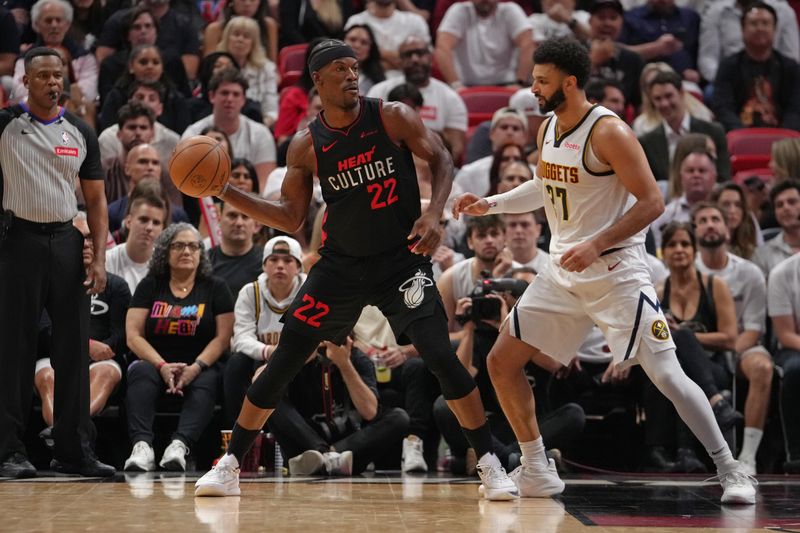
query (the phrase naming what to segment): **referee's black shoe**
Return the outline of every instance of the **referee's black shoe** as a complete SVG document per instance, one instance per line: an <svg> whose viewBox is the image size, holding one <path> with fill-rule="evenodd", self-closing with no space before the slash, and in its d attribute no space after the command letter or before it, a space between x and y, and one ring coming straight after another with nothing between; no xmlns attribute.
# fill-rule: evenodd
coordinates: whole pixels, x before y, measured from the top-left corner
<svg viewBox="0 0 800 533"><path fill-rule="evenodd" d="M77 463L72 463L61 461L57 459L53 459L50 464L51 469L58 473L71 474L77 474L84 477L112 477L116 472L115 468L100 461L93 455L83 458Z"/></svg>
<svg viewBox="0 0 800 533"><path fill-rule="evenodd" d="M36 477L37 471L24 454L18 452L14 452L4 460L0 466L0 477L9 477L19 479Z"/></svg>

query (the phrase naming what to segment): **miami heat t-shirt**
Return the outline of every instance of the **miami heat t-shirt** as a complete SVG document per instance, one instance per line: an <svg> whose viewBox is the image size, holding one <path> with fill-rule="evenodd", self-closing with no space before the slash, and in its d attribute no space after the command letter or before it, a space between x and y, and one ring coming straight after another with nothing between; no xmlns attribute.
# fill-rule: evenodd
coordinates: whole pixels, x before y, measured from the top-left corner
<svg viewBox="0 0 800 533"><path fill-rule="evenodd" d="M233 298L224 280L214 277L196 281L192 290L183 298L176 298L170 290L168 280L160 281L148 276L139 283L131 302L130 308L144 308L148 310L145 326L145 338L167 362L183 362L189 364L194 361L216 334L216 315L233 312L234 306Z"/></svg>

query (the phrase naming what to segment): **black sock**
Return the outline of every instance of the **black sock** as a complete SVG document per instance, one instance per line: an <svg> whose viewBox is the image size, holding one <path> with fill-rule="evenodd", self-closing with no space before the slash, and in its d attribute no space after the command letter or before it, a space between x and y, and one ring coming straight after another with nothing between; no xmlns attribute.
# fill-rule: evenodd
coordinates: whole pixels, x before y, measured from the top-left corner
<svg viewBox="0 0 800 533"><path fill-rule="evenodd" d="M479 459L487 453L494 453L493 442L492 436L489 425L487 420L484 425L478 428L470 430L462 427L462 430L471 447L475 450L477 458Z"/></svg>
<svg viewBox="0 0 800 533"><path fill-rule="evenodd" d="M241 466L245 454L247 453L260 432L260 429L254 430L249 430L244 428L237 423L235 423L232 432L231 439L228 446L228 453L234 456Z"/></svg>

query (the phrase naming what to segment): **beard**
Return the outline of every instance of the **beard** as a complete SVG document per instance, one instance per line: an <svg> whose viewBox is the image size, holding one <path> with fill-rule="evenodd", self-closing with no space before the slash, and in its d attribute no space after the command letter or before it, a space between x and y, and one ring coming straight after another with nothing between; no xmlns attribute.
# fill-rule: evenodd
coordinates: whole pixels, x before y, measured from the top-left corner
<svg viewBox="0 0 800 533"><path fill-rule="evenodd" d="M549 99L542 96L544 103L540 107L540 111L544 113L548 113L556 110L559 106L565 102L566 98L563 90L559 88Z"/></svg>
<svg viewBox="0 0 800 533"><path fill-rule="evenodd" d="M722 235L711 235L711 236L698 237L698 243L701 247L708 248L718 248L726 243L726 238Z"/></svg>

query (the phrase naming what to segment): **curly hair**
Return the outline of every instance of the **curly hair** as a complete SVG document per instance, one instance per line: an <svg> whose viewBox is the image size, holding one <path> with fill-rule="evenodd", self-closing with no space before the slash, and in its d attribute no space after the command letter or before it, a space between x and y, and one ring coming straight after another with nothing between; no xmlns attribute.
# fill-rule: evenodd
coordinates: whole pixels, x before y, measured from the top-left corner
<svg viewBox="0 0 800 533"><path fill-rule="evenodd" d="M538 46L534 54L534 64L551 64L563 72L576 77L578 87L583 89L589 78L591 67L588 49L578 41L572 38L559 38L555 39L548 39Z"/></svg>
<svg viewBox="0 0 800 533"><path fill-rule="evenodd" d="M196 273L196 278L200 280L208 278L212 276L212 267L202 239L196 228L188 223L182 222L173 224L164 229L154 243L154 249L149 264L149 268L147 276L153 278L159 282L168 282L170 278L169 252L170 254L169 246L177 234L183 231L192 231L197 237L200 244L200 261Z"/></svg>

